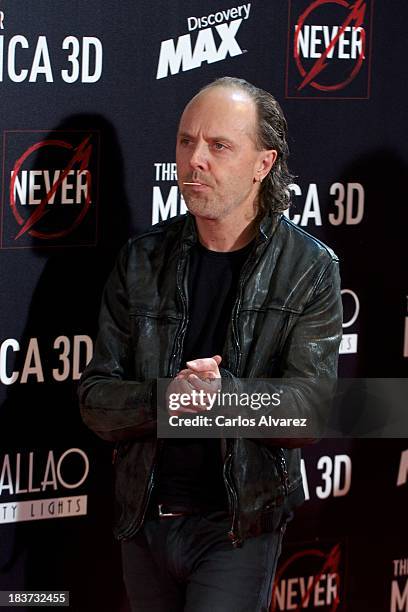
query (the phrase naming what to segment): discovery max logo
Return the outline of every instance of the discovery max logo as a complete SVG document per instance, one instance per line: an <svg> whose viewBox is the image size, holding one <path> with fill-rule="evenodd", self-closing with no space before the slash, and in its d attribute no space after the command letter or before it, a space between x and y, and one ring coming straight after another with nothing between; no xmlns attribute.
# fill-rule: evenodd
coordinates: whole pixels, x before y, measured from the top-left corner
<svg viewBox="0 0 408 612"><path fill-rule="evenodd" d="M224 60L227 56L234 57L244 53L237 40L237 35L242 23L250 17L251 3L245 4L225 9L200 17L193 16L187 17L187 25L188 33L161 42L156 79L160 79L186 71L201 67L202 63L212 63Z"/></svg>

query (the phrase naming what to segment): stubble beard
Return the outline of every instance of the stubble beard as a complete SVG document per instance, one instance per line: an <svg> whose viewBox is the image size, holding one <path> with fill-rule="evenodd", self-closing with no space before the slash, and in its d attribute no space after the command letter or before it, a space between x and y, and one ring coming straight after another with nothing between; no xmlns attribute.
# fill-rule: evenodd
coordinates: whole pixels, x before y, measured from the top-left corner
<svg viewBox="0 0 408 612"><path fill-rule="evenodd" d="M188 209L192 215L201 217L206 219L213 220L221 219L228 215L233 209L237 207L237 203L233 200L225 202L213 197L208 198L197 195L189 195L184 198Z"/></svg>
<svg viewBox="0 0 408 612"><path fill-rule="evenodd" d="M210 200L203 198L192 196L185 200L187 207L191 214L209 219L216 220L219 216L219 212L218 207L215 203Z"/></svg>

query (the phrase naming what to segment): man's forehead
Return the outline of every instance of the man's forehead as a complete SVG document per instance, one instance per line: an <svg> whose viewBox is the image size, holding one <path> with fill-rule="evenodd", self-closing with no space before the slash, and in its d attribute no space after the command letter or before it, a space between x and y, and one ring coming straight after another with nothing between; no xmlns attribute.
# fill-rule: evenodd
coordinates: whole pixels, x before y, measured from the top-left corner
<svg viewBox="0 0 408 612"><path fill-rule="evenodd" d="M216 125L218 121L222 121L224 126L252 132L255 120L256 112L255 105L252 99L244 92L237 89L222 87L213 87L198 93L186 106L180 120L179 130L187 129L189 124L205 122L208 125L212 123Z"/></svg>
<svg viewBox="0 0 408 612"><path fill-rule="evenodd" d="M237 88L220 86L215 86L204 90L195 95L187 104L184 110L183 114L188 110L198 107L204 108L209 106L232 110L245 107L246 111L255 110L255 106L253 101L247 93Z"/></svg>

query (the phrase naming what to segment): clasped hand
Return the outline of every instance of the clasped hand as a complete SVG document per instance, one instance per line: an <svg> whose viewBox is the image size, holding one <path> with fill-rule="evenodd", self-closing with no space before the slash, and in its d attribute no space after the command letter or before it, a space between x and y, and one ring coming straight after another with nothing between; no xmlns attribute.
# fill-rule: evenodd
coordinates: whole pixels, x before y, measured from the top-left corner
<svg viewBox="0 0 408 612"><path fill-rule="evenodd" d="M221 375L219 369L219 365L222 359L220 355L216 355L212 357L196 359L186 362L187 368L180 371L167 387L166 395L168 399L171 394L187 394L191 395L193 400L192 391L203 392L198 395L197 393L193 395L200 398L200 401L191 402L187 405L180 405L176 410L168 408L168 412L173 415L177 415L183 413L199 413L207 410L209 405L205 393L215 393L220 389L221 383Z"/></svg>

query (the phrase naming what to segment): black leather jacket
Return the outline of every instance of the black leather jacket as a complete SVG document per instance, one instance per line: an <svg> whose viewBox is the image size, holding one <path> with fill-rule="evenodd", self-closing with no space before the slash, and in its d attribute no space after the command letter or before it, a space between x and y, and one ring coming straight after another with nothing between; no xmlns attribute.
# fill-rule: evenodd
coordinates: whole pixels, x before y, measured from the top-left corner
<svg viewBox="0 0 408 612"><path fill-rule="evenodd" d="M188 214L154 226L146 233L128 241L119 256L105 288L100 315L100 327L93 358L82 376L80 387L81 414L86 424L103 439L117 442L116 467L116 510L115 535L120 539L131 538L142 525L154 481L161 445L156 436L156 378L174 377L180 368L183 342L188 320L188 252L197 239L194 217ZM233 383L236 377L256 378L281 377L325 378L332 379L336 376L342 317L338 260L330 249L295 225L282 215L267 215L262 221L254 247L243 267L224 349L221 375ZM223 475L230 503L231 525L230 537L234 545L239 545L244 538L279 528L293 508L304 500L300 466L300 447L306 441L238 438L221 441L224 464ZM314 391L312 381L309 388L289 394L291 415L308 416Z"/></svg>

